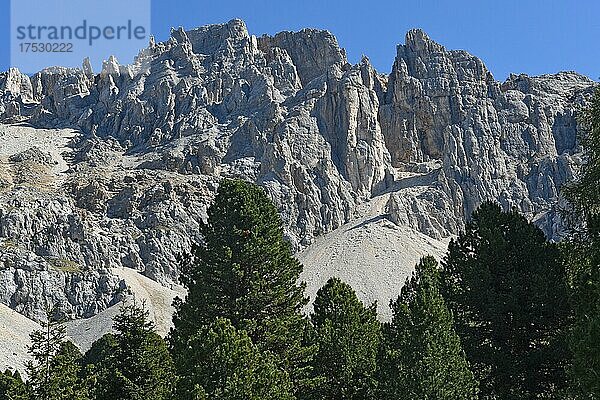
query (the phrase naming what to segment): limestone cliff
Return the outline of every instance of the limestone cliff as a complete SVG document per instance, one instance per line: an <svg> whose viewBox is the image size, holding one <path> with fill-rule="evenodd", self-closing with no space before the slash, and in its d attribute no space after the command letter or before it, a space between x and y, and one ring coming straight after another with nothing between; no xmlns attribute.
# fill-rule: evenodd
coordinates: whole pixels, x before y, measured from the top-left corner
<svg viewBox="0 0 600 400"><path fill-rule="evenodd" d="M131 65L120 65L114 57L106 61L102 71L95 75L87 62L82 69L50 68L28 77L13 69L0 75L0 156L0 302L32 318L39 318L45 302L59 303L64 312L74 317L93 316L125 296L128 287L109 270L124 265L168 286L178 277L177 255L199 239L197 227L222 177L239 177L262 184L281 211L289 240L297 250L307 247L318 237L355 219L359 207L372 198L387 197L387 219L439 240L458 233L469 214L484 200L496 200L506 207L515 207L539 224L551 238L559 239L564 232L558 211L561 185L573 177L582 158L577 142L577 113L593 90L594 81L572 72L536 77L513 75L504 84L496 81L481 60L464 51L449 51L419 30L410 31L399 48L390 76L378 73L366 58L351 66L332 33L310 29L257 38L249 34L242 20L190 30L173 30L170 39L158 44L152 40Z"/></svg>

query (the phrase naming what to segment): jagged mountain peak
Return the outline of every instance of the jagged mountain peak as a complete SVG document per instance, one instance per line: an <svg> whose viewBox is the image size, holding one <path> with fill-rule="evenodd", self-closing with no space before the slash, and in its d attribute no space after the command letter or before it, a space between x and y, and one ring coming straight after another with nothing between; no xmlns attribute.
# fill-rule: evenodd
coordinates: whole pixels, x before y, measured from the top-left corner
<svg viewBox="0 0 600 400"><path fill-rule="evenodd" d="M258 39L259 48L265 52L274 47L280 48L286 51L291 58L295 65L302 83L305 86L313 79L325 73L330 67L335 66L342 67L348 63L345 50L339 46L338 42L335 36L328 31L324 30L310 29L304 29L297 32L284 31L272 36L264 35Z"/></svg>
<svg viewBox="0 0 600 400"><path fill-rule="evenodd" d="M562 71L554 74L546 74L538 76L532 76L525 74L510 74L508 78L501 84L502 90L517 90L524 93L541 94L547 94L567 95L574 94L578 91L583 90L597 84L593 80L586 76L573 71Z"/></svg>
<svg viewBox="0 0 600 400"><path fill-rule="evenodd" d="M185 31L192 45L194 52L198 54L212 54L227 42L236 43L242 41L248 41L250 37L247 27L244 21L240 19L232 19L228 23L208 25Z"/></svg>
<svg viewBox="0 0 600 400"><path fill-rule="evenodd" d="M403 50L408 50L417 53L428 52L428 53L445 51L445 47L431 39L427 33L424 30L417 28L409 30L406 34L405 39L405 44L398 46L402 46Z"/></svg>
<svg viewBox="0 0 600 400"><path fill-rule="evenodd" d="M14 69L0 75L0 245L0 301L33 318L43 315L42 299L48 297L60 303L66 314L85 318L115 304L128 288L110 270L124 265L167 285L177 280L180 269L175 257L200 239L198 228L221 178L234 176L261 184L280 209L289 241L295 249L303 249L328 232L353 240L345 231L359 217L361 240L368 241L371 230L403 227L397 232L415 231L414 240L443 240L459 232L466 218L484 200L494 200L508 208L517 208L541 226L550 238L559 239L563 233L558 204L561 186L576 174L581 157L577 139L577 113L593 90L594 82L570 73L538 77L513 76L502 85L495 81L480 59L464 51L447 50L418 29L408 32L405 45L399 45L394 69L388 77L377 73L365 58L353 67L331 32L310 29L254 38L240 20L188 30L174 30L171 39L144 49L134 64L127 66L110 59L105 73L63 68L43 71L29 78ZM411 266L388 266L384 271L402 270L391 290L397 290ZM355 267L363 279L379 279L363 267L343 265L347 274ZM369 254L376 254L389 235L383 235ZM424 249L432 246L416 245L405 248ZM381 257L391 264L394 257Z"/></svg>

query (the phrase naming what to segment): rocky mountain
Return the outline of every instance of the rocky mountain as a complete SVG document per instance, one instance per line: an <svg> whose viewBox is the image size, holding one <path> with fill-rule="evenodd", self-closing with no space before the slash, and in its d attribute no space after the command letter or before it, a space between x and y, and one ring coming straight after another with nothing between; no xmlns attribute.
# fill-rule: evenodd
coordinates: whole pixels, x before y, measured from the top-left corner
<svg viewBox="0 0 600 400"><path fill-rule="evenodd" d="M464 51L447 50L418 29L408 32L389 75L378 73L366 58L352 66L332 33L310 29L259 37L251 36L242 20L233 20L225 24L207 26L188 31L174 29L169 40L157 44L153 39L131 65L120 65L113 56L105 62L101 73L95 74L86 60L81 69L49 68L29 77L13 69L0 75L0 229L0 302L32 319L40 319L47 304L58 304L65 314L76 319L96 315L123 299L132 289L113 269L129 267L169 288L178 281L177 256L199 240L198 226L222 177L240 177L262 185L281 211L288 238L307 265L309 288L343 268L343 275L363 283L362 298L372 301L397 291L415 261L426 252L443 253L443 242L460 231L466 218L482 201L492 200L525 213L556 241L565 233L559 211L561 186L575 175L582 156L577 141L577 112L591 95L595 82L572 71L537 77L513 74L503 83L496 81L480 59ZM324 234L338 244L354 240L357 226L363 243L375 243L366 254L373 258L385 253L382 275L371 263L355 257L359 265L336 264L326 245L312 246ZM409 257L396 256L394 248L405 244ZM383 279L388 289L373 294ZM392 239L386 229L396 229Z"/></svg>

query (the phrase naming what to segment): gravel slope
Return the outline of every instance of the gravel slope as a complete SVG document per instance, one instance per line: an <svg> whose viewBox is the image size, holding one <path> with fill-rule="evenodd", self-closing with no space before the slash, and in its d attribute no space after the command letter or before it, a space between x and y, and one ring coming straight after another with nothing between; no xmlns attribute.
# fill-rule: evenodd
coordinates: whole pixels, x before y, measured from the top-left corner
<svg viewBox="0 0 600 400"><path fill-rule="evenodd" d="M4 371L8 368L13 370L16 369L23 373L26 360L28 359L27 354L27 347L29 344L29 336L32 331L41 328L39 324L25 317L4 305L0 303L0 370Z"/></svg>
<svg viewBox="0 0 600 400"><path fill-rule="evenodd" d="M166 335L171 327L172 303L175 296L185 296L185 291L180 287L167 288L131 269L123 268L112 271L124 280L133 293L129 298L128 302L134 298L139 303L143 303L149 313L150 319L155 323L159 334ZM32 331L42 328L39 324L18 313L4 305L0 303L0 371L8 368L17 369L23 374L25 367L25 363L28 358L27 347L30 343L29 336ZM93 342L105 334L112 331L113 319L119 312L120 304L117 304L91 318L68 321L66 327L68 337L84 352L89 349Z"/></svg>
<svg viewBox="0 0 600 400"><path fill-rule="evenodd" d="M299 259L304 265L304 272L301 277L307 284L307 293L312 303L319 288L323 286L330 277L338 277L352 286L361 300L367 304L377 301L379 314L382 319L389 319L391 315L388 305L390 300L398 296L399 291L421 257L431 255L440 259L446 251L449 239L441 241L429 237L409 227L399 226L391 222L385 212L385 205L390 195L383 195L372 200L363 207L361 217L319 238L310 246L298 255Z"/></svg>
<svg viewBox="0 0 600 400"><path fill-rule="evenodd" d="M157 332L163 336L168 333L172 325L171 317L173 312L172 302L176 296L184 297L185 291L182 287L176 286L172 288L167 288L129 268L112 269L115 274L125 281L132 294L127 301L135 300L139 304L143 304L148 311L150 320L155 323ZM112 331L113 319L118 313L121 305L117 304L90 318L70 321L67 324L67 333L83 352L89 349L93 342L105 334Z"/></svg>

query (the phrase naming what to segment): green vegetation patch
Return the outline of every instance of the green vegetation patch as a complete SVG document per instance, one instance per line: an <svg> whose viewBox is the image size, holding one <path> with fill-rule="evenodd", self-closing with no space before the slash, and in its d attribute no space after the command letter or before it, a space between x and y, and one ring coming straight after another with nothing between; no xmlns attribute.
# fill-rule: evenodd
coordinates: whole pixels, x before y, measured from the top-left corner
<svg viewBox="0 0 600 400"><path fill-rule="evenodd" d="M53 268L59 271L67 273L78 273L82 272L81 266L76 262L72 260L65 258L46 258L46 260L51 266Z"/></svg>

